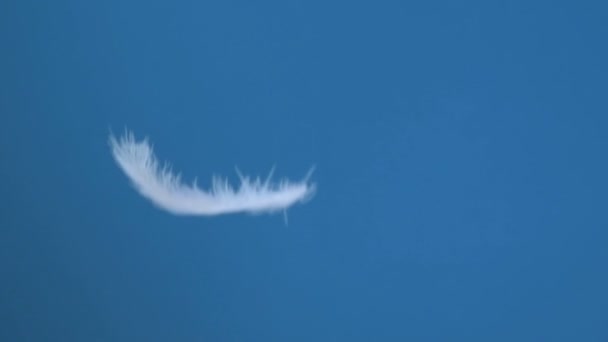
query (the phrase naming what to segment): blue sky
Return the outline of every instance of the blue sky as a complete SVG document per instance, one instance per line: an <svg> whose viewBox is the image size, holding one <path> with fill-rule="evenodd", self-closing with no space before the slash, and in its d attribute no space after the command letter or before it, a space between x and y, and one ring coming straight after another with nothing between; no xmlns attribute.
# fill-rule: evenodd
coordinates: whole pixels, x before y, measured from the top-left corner
<svg viewBox="0 0 608 342"><path fill-rule="evenodd" d="M600 341L608 340L608 220L606 213L608 183L606 82L608 71L606 5L601 2L521 1L401 2L321 1L107 1L95 3L61 0L53 2L11 0L1 5L0 13L0 172L3 182L0 204L0 339L10 341ZM156 209L134 191L112 160L107 141L109 130L120 131L127 126L140 137L149 136L159 157L171 161L187 180L197 177L202 186L216 173L236 178L234 165L248 173L264 175L276 164L276 176L299 179L315 163L318 192L312 202L292 208L288 227L281 216L238 215L210 218L176 217Z"/></svg>

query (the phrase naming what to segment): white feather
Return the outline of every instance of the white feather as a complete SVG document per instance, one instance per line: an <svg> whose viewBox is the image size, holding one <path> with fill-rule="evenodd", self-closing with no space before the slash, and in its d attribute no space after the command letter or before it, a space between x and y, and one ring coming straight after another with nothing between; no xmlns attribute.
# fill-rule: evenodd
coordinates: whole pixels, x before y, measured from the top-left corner
<svg viewBox="0 0 608 342"><path fill-rule="evenodd" d="M193 186L182 184L180 174L175 174L167 164L161 167L147 139L136 141L133 134L127 131L119 140L110 134L110 144L114 159L130 180L138 192L160 208L178 215L215 215L241 212L256 213L284 211L296 203L308 201L314 194L317 186L309 181L311 170L302 181L297 182L283 181L276 183L270 181L273 169L270 176L263 182L260 178L252 179L238 172L241 185L237 188L233 188L226 179L219 177L213 177L211 189L207 190L200 189L194 181Z"/></svg>

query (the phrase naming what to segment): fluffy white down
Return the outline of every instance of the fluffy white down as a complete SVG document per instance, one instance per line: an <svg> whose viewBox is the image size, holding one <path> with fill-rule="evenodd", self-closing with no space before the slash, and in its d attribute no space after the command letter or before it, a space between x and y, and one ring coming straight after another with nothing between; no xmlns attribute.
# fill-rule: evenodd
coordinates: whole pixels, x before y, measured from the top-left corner
<svg viewBox="0 0 608 342"><path fill-rule="evenodd" d="M119 139L110 134L110 144L114 159L130 180L138 192L160 208L178 215L215 215L242 212L257 213L283 211L299 202L304 202L312 198L316 190L316 185L309 182L312 168L301 182L292 182L285 180L277 183L271 182L270 176L264 182L259 178L252 179L239 173L240 185L234 189L227 180L215 176L212 180L212 187L208 190L200 189L196 183L190 185L182 183L179 174L175 174L167 164L161 166L153 151L147 139L136 141L133 134L128 131Z"/></svg>

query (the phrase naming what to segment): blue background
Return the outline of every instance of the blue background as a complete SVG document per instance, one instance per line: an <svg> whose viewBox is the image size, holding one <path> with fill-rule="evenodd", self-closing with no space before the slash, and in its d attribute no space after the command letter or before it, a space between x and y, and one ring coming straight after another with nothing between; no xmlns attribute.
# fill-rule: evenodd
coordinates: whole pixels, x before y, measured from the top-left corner
<svg viewBox="0 0 608 342"><path fill-rule="evenodd" d="M7 0L0 5L0 277L0 341L608 341L608 192L607 7L602 1L434 1L414 2L392 1L49 1ZM110 129L120 132L125 126L151 139L159 156L205 186L213 174L229 175L235 182L235 164L247 173L264 176L276 162L278 177L301 178L314 163L319 191L311 202L290 209L288 227L281 216L176 217L156 209L134 191L112 160L107 140Z"/></svg>

